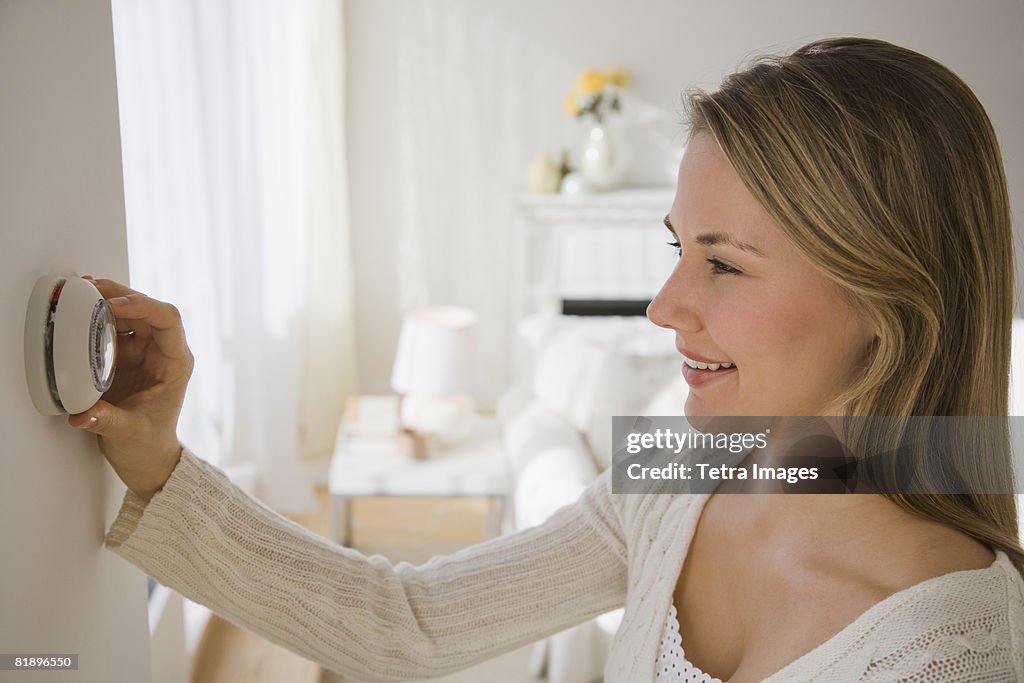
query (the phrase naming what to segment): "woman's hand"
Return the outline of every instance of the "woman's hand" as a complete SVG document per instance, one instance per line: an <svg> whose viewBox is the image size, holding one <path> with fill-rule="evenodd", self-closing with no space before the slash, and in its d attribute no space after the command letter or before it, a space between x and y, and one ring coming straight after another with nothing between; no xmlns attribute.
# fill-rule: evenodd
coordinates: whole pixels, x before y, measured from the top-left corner
<svg viewBox="0 0 1024 683"><path fill-rule="evenodd" d="M186 342L180 314L173 305L153 299L111 280L94 280L87 276L110 303L116 319L118 335L115 377L112 386L95 405L82 413L71 415L68 421L71 426L97 433L101 451L117 474L129 489L147 501L164 485L180 459L181 447L177 437L177 424L194 361Z"/></svg>

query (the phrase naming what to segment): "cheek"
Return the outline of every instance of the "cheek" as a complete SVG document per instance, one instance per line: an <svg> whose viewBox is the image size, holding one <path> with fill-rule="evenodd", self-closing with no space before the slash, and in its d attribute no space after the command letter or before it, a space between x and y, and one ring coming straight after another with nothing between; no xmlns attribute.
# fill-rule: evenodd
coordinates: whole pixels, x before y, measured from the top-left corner
<svg viewBox="0 0 1024 683"><path fill-rule="evenodd" d="M766 357L781 353L793 337L799 336L792 331L789 312L781 309L775 302L756 297L744 297L730 305L719 305L708 311L705 320L717 347L741 367L752 369L762 364Z"/></svg>
<svg viewBox="0 0 1024 683"><path fill-rule="evenodd" d="M824 317L817 306L811 306L806 295L797 293L774 296L748 297L734 306L717 309L713 315L716 331L713 335L721 350L728 354L741 369L740 377L745 383L767 378L775 381L784 376L786 383L803 383L808 375L819 374L822 363L828 363L829 350L834 346L834 336L843 322L834 315Z"/></svg>
<svg viewBox="0 0 1024 683"><path fill-rule="evenodd" d="M788 386L826 380L846 360L843 340L854 337L855 317L848 304L827 290L828 283L823 281L806 282L802 281L784 287L774 287L763 281L751 287L738 288L728 296L706 297L712 303L704 308L701 315L715 348L707 351L719 351L727 356L740 367L738 379L745 384L784 380Z"/></svg>
<svg viewBox="0 0 1024 683"><path fill-rule="evenodd" d="M819 295L808 295L813 289L808 288L799 293L775 298L777 304L767 315L761 314L756 322L767 358L770 354L776 372L782 372L791 386L834 384L837 376L842 376L851 362L851 350L861 335L857 316L847 303L819 289Z"/></svg>

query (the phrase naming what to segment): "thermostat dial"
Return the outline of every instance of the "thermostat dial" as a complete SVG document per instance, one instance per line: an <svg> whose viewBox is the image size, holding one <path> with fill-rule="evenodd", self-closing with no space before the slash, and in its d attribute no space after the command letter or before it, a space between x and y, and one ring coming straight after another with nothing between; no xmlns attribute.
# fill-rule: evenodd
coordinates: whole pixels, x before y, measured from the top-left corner
<svg viewBox="0 0 1024 683"><path fill-rule="evenodd" d="M97 302L94 306L90 328L90 365L93 375L94 386L97 391L104 393L109 390L113 382L116 356L116 321L110 304L104 299Z"/></svg>
<svg viewBox="0 0 1024 683"><path fill-rule="evenodd" d="M77 277L44 276L38 279L30 297L25 324L25 355L26 377L31 399L38 412L44 415L76 414L91 408L111 386L115 375L117 338L115 318L111 307L91 282Z"/></svg>

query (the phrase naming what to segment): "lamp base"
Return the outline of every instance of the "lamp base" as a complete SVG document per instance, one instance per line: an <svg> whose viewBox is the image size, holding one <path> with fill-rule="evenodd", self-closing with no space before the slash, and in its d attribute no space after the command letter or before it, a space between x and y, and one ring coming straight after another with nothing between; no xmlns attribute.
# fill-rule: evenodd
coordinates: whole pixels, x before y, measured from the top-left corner
<svg viewBox="0 0 1024 683"><path fill-rule="evenodd" d="M402 397L400 412L400 422L403 427L414 431L423 436L429 435L445 442L457 442L466 436L472 429L476 412L475 403L472 397L466 394L435 396L417 395L413 394Z"/></svg>
<svg viewBox="0 0 1024 683"><path fill-rule="evenodd" d="M397 438L398 444L402 452L412 459L423 460L428 457L428 452L426 438L419 433L411 429L404 428L399 431Z"/></svg>

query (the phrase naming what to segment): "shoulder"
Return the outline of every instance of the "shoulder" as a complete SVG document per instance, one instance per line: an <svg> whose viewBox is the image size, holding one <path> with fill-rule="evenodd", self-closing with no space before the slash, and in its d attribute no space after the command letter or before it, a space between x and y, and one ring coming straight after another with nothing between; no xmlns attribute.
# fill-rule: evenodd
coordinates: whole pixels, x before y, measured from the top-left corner
<svg viewBox="0 0 1024 683"><path fill-rule="evenodd" d="M902 591L883 602L874 624L873 669L900 677L937 675L963 669L969 676L996 673L1018 677L1024 676L1024 580L1005 553L996 550L994 561L990 567L956 571L930 579Z"/></svg>
<svg viewBox="0 0 1024 683"><path fill-rule="evenodd" d="M834 542L821 547L831 531L820 526L807 538L800 537L805 547L818 546L808 553L797 554L825 572L860 584L883 597L894 594L932 580L974 570L985 570L994 567L996 555L988 545L947 524L911 515L884 498L877 497L875 509L865 511L860 518L850 517L846 526L841 522Z"/></svg>
<svg viewBox="0 0 1024 683"><path fill-rule="evenodd" d="M996 554L990 546L953 527L930 520L913 520L906 528L906 533L900 534L900 538L906 539L904 547L907 551L903 556L905 561L895 566L897 582L901 579L909 586L928 579L958 572L991 568L996 560Z"/></svg>
<svg viewBox="0 0 1024 683"><path fill-rule="evenodd" d="M957 571L926 580L897 592L879 602L815 653L806 667L821 667L837 680L889 681L900 680L1024 680L1024 581L1005 553L996 550L995 560L990 567Z"/></svg>
<svg viewBox="0 0 1024 683"><path fill-rule="evenodd" d="M914 621L918 629L925 629L964 617L974 617L981 611L1006 612L1006 591L1013 587L1014 579L1019 583L1021 578L1007 555L957 530L934 522L895 526L890 538L878 541L875 548L863 550L862 559L856 562L858 574L882 597L882 603L899 607L899 621L907 622Z"/></svg>
<svg viewBox="0 0 1024 683"><path fill-rule="evenodd" d="M879 624L894 633L906 628L908 633L925 633L935 631L961 633L972 628L994 634L1005 640L1010 636L1008 626L1015 622L1024 628L1021 611L1024 607L1024 580L1007 555L1000 550L992 552L993 561L985 566L961 568L924 579L895 593L881 604L889 606L879 614Z"/></svg>

